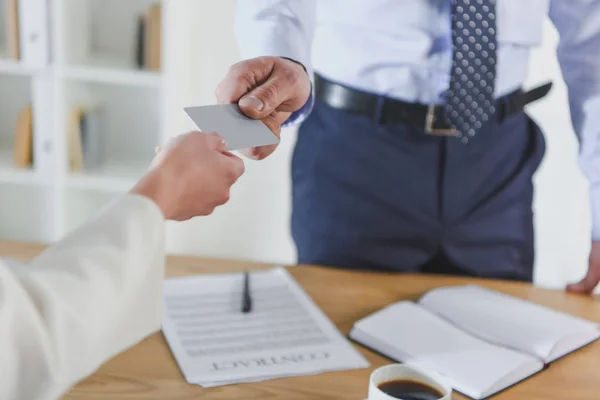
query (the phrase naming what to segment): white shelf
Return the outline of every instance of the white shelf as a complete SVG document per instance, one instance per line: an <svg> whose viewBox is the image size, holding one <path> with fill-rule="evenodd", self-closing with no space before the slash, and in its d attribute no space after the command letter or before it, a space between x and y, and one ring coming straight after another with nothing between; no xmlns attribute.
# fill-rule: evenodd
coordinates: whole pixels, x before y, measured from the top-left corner
<svg viewBox="0 0 600 400"><path fill-rule="evenodd" d="M181 110L196 93L189 76L191 53L185 50L192 47L190 29L197 24L188 6L179 2L163 1L161 46L162 72L138 67L136 62L139 18L156 0L50 0L44 20L53 23L38 27L46 32L48 41L39 50L50 56L42 63L32 57L26 62L11 60L3 47L2 16L0 25L0 200L16 208L5 210L0 219L0 234L18 239L29 237L57 240L71 229L84 222L107 201L130 190L147 171L154 154L154 148L169 136L189 128L189 120ZM13 151L16 130L21 112L27 104L33 106L33 148L35 168L21 169L13 167ZM84 165L95 159L102 162L99 168L87 168L79 173L70 172L68 165L71 137L76 123L74 111L77 106L86 110L81 128ZM14 212L21 205L30 205L31 211ZM33 222L22 225L22 213ZM41 55L33 50L29 55Z"/></svg>
<svg viewBox="0 0 600 400"><path fill-rule="evenodd" d="M110 192L125 192L132 188L135 184L145 173L149 167L150 161L146 160L133 160L128 162L116 161L109 161L97 169L90 171L85 171L78 173L70 173L67 179L68 186L72 188Z"/></svg>
<svg viewBox="0 0 600 400"><path fill-rule="evenodd" d="M52 221L48 216L52 209L48 208L50 197L50 190L45 187L2 184L0 187L0 198L2 201L2 207L0 207L0 240L4 240L34 242L46 242L52 240L50 236Z"/></svg>
<svg viewBox="0 0 600 400"><path fill-rule="evenodd" d="M28 76L33 75L36 71L35 69L25 66L21 62L9 59L0 58L0 73L14 75L19 75Z"/></svg>
<svg viewBox="0 0 600 400"><path fill-rule="evenodd" d="M41 181L35 173L33 169L21 169L13 167L12 157L12 153L10 150L0 149L0 182L5 184L9 183L13 184L34 185L38 185L42 183Z"/></svg>
<svg viewBox="0 0 600 400"><path fill-rule="evenodd" d="M154 88L160 87L162 77L160 73L148 71L140 70L130 66L121 67L105 66L91 66L83 65L81 66L66 66L63 71L63 78L71 80L109 84L115 84L127 86L136 86Z"/></svg>

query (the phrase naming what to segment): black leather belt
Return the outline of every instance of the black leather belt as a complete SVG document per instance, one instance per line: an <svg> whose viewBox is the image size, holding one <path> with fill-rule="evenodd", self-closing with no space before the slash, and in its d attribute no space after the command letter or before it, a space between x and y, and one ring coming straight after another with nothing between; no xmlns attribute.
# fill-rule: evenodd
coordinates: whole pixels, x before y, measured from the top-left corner
<svg viewBox="0 0 600 400"><path fill-rule="evenodd" d="M451 128L444 117L444 109L442 105L425 105L417 103L409 103L387 97L380 96L335 83L315 74L315 97L334 108L341 109L349 112L363 115L373 118L378 118L380 123L396 123L400 122L423 127L426 133L433 135L456 136L456 131ZM519 90L513 92L497 100L496 113L500 122L511 115L522 111L525 105L542 98L547 95L553 84L548 83L526 92Z"/></svg>

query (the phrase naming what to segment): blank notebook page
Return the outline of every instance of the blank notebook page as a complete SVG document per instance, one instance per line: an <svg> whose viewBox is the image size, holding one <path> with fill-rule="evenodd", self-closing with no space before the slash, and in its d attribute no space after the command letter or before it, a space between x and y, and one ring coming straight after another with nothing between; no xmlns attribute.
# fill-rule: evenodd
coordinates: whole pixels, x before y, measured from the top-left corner
<svg viewBox="0 0 600 400"><path fill-rule="evenodd" d="M415 362L444 376L455 389L474 398L480 398L491 388L497 386L500 381L513 381L507 384L512 384L541 369L543 365L540 361L530 356L484 342L463 332L434 314L411 302L400 302L387 307L358 322L355 326L356 334L352 336L368 345L372 343L375 350L385 354L395 353L392 349L397 348L396 354L404 354L403 362Z"/></svg>
<svg viewBox="0 0 600 400"><path fill-rule="evenodd" d="M486 340L505 345L536 356L547 362L598 337L599 332L596 324L528 302L481 287L473 285L440 288L430 291L421 299L420 304L452 321L460 327Z"/></svg>

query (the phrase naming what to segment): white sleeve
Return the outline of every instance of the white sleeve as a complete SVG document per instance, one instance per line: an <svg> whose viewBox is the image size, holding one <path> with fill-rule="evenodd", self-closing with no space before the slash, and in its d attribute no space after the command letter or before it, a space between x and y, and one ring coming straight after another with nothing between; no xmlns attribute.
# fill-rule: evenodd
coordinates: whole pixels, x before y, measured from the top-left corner
<svg viewBox="0 0 600 400"><path fill-rule="evenodd" d="M560 41L557 49L557 53L564 79L568 87L571 117L579 143L579 162L581 170L588 179L592 212L592 239L596 241L600 240L600 0L552 0L549 14L560 35Z"/></svg>
<svg viewBox="0 0 600 400"><path fill-rule="evenodd" d="M235 34L242 59L248 59L263 56L275 56L289 58L303 65L309 76L312 87L311 93L308 100L300 109L293 113L283 127L299 124L311 113L314 103L314 72L311 63L311 51L316 21L316 0L238 0L236 4L235 27Z"/></svg>
<svg viewBox="0 0 600 400"><path fill-rule="evenodd" d="M162 309L162 289L164 274L164 218L159 208L150 199L135 195L127 195L104 209L97 217L48 248L29 264L16 270L0 262L0 400L56 400L80 380L88 376L106 361L160 328Z"/></svg>
<svg viewBox="0 0 600 400"><path fill-rule="evenodd" d="M316 0L237 0L236 5L235 28L236 37L241 55L243 59L265 56L278 56L292 59L302 64L308 71L312 81L311 51L316 19Z"/></svg>

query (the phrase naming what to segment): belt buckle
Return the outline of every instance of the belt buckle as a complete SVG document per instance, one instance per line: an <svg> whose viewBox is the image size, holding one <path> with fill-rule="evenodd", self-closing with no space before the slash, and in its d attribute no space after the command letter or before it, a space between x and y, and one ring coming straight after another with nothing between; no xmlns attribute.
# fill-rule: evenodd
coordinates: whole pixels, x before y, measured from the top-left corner
<svg viewBox="0 0 600 400"><path fill-rule="evenodd" d="M443 127L434 127L437 120L436 115L436 111L437 105L431 103L428 107L425 124L425 130L427 134L437 136L457 136L458 134L457 130L453 128L447 126Z"/></svg>

